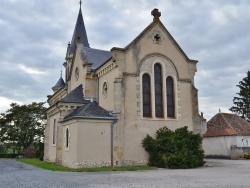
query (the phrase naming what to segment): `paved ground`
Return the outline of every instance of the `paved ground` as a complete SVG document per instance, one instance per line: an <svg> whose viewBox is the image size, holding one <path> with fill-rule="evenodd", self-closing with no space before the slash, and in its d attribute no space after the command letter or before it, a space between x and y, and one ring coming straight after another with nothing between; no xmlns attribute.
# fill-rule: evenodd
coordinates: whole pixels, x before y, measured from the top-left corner
<svg viewBox="0 0 250 188"><path fill-rule="evenodd" d="M182 170L176 170L162 169L150 171L122 172L114 172L92 173L82 172L78 173L68 172L55 172L44 170L42 170L32 166L17 162L11 159L0 159L0 188L17 188L21 187L26 188L32 187L33 188L47 188L45 187L54 188L67 187L74 188L72 187L105 188L126 187L133 188L205 188L209 187L214 188L250 188L250 161L246 160L206 160L208 165L204 167L194 169Z"/></svg>

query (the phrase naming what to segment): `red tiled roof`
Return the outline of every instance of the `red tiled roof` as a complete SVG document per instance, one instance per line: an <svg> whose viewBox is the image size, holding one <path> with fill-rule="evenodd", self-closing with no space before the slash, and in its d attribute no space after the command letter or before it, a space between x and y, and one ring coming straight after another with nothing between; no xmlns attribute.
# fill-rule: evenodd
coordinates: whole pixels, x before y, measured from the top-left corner
<svg viewBox="0 0 250 188"><path fill-rule="evenodd" d="M203 137L207 137L226 136L237 135L246 136L250 136L250 123L247 122L247 121L235 114L223 113L217 113L212 119L207 122L207 131L203 136Z"/></svg>

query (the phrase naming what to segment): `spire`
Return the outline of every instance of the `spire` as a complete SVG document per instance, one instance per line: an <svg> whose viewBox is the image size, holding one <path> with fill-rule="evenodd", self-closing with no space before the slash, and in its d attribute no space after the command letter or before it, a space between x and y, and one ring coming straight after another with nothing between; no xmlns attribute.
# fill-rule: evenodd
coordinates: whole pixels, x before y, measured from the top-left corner
<svg viewBox="0 0 250 188"><path fill-rule="evenodd" d="M81 9L82 1L80 0L79 5L80 3L80 7L78 16L75 27L71 42L70 49L70 53L73 53L75 48L76 42L77 37L80 37L80 39L82 42L84 47L88 47L89 49L89 45L86 31L83 18Z"/></svg>
<svg viewBox="0 0 250 188"><path fill-rule="evenodd" d="M65 86L65 83L62 77L62 68L61 71L60 77L56 84L54 84L56 85L52 87L52 90L55 92L64 86Z"/></svg>
<svg viewBox="0 0 250 188"><path fill-rule="evenodd" d="M82 1L80 0L79 5L80 3L80 8L81 10Z"/></svg>

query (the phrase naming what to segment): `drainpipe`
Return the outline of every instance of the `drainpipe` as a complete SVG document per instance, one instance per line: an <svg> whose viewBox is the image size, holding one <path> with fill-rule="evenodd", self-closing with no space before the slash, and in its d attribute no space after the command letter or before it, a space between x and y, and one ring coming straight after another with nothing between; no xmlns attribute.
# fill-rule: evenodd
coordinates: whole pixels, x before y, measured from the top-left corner
<svg viewBox="0 0 250 188"><path fill-rule="evenodd" d="M114 125L117 121L118 120L114 120L111 125L111 167L113 167L113 157L114 159L113 155L114 151L113 153L113 146L114 148L113 144L114 146L113 141L114 143L113 138L113 133Z"/></svg>

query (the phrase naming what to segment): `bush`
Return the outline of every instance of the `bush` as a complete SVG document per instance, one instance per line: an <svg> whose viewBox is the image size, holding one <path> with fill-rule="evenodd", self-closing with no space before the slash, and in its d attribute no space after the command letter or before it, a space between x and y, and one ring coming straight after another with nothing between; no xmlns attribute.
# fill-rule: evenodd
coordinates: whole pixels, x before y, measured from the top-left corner
<svg viewBox="0 0 250 188"><path fill-rule="evenodd" d="M250 153L244 153L244 159L250 159Z"/></svg>
<svg viewBox="0 0 250 188"><path fill-rule="evenodd" d="M44 155L44 153L41 153L39 157L39 160L42 161L43 161Z"/></svg>
<svg viewBox="0 0 250 188"><path fill-rule="evenodd" d="M16 158L21 155L23 154L0 154L0 158Z"/></svg>
<svg viewBox="0 0 250 188"><path fill-rule="evenodd" d="M189 168L193 168L201 166L204 164L203 157L204 159L204 153L201 147L202 141L202 137L198 134L194 134L193 132L189 131L187 127L180 128L172 131L166 127L163 127L156 132L156 137L155 139L148 135L142 140L142 145L149 154L150 155L149 160L149 166L156 166L162 168L171 168L175 169L179 168L184 169Z"/></svg>

